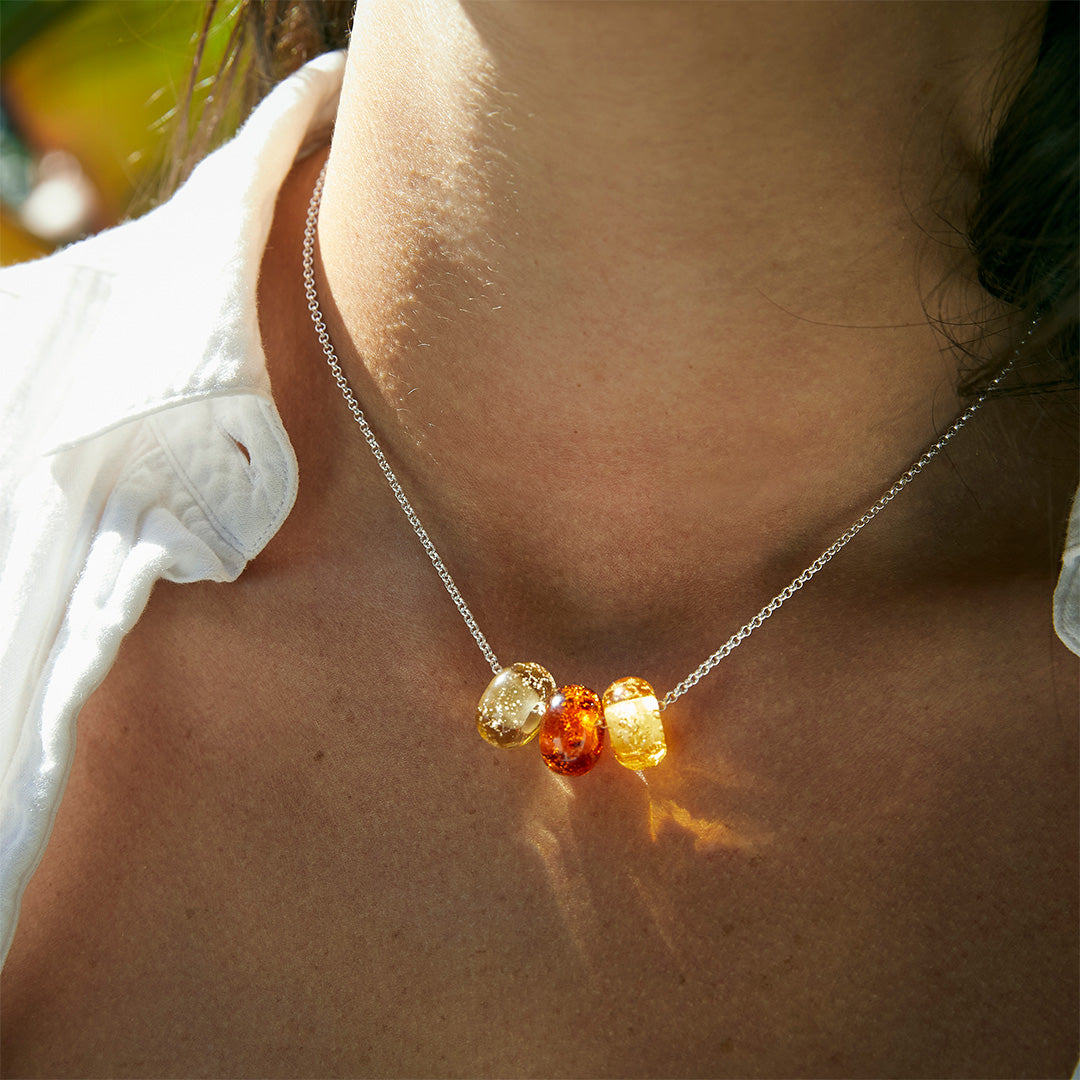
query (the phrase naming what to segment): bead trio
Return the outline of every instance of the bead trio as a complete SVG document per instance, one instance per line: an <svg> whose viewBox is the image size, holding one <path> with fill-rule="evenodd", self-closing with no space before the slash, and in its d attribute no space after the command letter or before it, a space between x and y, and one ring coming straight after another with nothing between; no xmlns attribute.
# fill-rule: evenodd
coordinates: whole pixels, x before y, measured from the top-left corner
<svg viewBox="0 0 1080 1080"><path fill-rule="evenodd" d="M550 673L539 664L524 661L504 668L483 634L401 486L370 427L341 368L322 315L315 286L314 253L316 227L326 169L325 163L315 184L307 211L302 252L303 281L309 312L333 378L399 504L494 675L478 704L477 726L484 739L498 747L522 746L537 736L544 762L558 774L574 776L588 772L596 763L608 740L618 761L634 771L659 764L667 749L659 712L692 688L796 593L891 502L955 436L1007 376L1038 323L1030 322L1011 359L983 391L859 519L720 647L659 700L648 682L631 676L614 682L601 696L576 683L558 688Z"/></svg>
<svg viewBox="0 0 1080 1080"><path fill-rule="evenodd" d="M618 762L633 771L657 765L665 756L666 746L659 704L651 684L637 677L622 678L608 687L601 698L593 690L574 684L558 688L551 674L538 663L520 662L498 671L479 701L476 722L481 736L497 747L523 746L538 735L542 757L549 768L562 775L575 776L589 772L598 761L607 738Z"/></svg>

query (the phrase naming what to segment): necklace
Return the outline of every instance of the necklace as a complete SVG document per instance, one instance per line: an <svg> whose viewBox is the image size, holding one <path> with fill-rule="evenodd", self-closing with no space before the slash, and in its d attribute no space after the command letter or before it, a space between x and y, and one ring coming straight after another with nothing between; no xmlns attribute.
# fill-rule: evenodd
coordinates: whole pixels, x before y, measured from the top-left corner
<svg viewBox="0 0 1080 1080"><path fill-rule="evenodd" d="M401 508L494 675L480 699L477 710L477 726L484 739L499 747L522 746L537 736L543 758L548 767L562 775L582 775L595 765L607 740L620 764L637 771L660 763L667 751L660 713L691 689L796 593L891 502L956 435L1010 371L1015 358L858 520L827 547L815 560L686 677L660 700L647 680L632 676L616 680L601 695L577 683L559 687L550 673L537 662L518 662L504 668L486 639L399 482L368 423L343 372L329 336L318 301L313 266L315 232L326 169L325 163L313 190L306 217L303 246L303 283L316 333L334 379ZM1030 328L1017 350L1030 335Z"/></svg>

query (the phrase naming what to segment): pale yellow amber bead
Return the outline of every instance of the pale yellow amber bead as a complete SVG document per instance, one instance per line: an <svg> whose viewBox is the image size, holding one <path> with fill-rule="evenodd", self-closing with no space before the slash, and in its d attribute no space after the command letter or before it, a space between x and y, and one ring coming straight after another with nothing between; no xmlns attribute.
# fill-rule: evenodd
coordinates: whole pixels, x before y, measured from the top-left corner
<svg viewBox="0 0 1080 1080"><path fill-rule="evenodd" d="M602 700L606 727L612 749L619 763L628 768L636 770L657 765L666 755L666 743L657 699L651 684L639 678L629 677L616 681L604 692Z"/></svg>
<svg viewBox="0 0 1080 1080"><path fill-rule="evenodd" d="M539 664L521 661L501 670L488 685L478 704L477 725L481 736L494 745L501 747L521 746L530 741L538 731L548 700L556 692L557 686L549 672Z"/></svg>

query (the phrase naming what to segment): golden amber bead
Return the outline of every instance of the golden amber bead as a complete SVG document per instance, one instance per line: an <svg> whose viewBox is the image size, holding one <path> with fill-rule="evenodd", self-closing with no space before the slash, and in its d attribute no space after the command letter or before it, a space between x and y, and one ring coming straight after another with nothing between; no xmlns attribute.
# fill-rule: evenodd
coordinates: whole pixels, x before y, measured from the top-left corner
<svg viewBox="0 0 1080 1080"><path fill-rule="evenodd" d="M539 744L545 763L555 772L566 775L580 775L590 770L599 758L604 742L604 727L601 700L595 692L578 685L569 685L558 689L548 702L540 727Z"/></svg>
<svg viewBox="0 0 1080 1080"><path fill-rule="evenodd" d="M489 684L479 702L477 712L477 724L480 734L492 744L501 747L521 746L531 740L538 730L547 702L556 691L556 683L548 671L539 664L521 661L501 670Z"/></svg>
<svg viewBox="0 0 1080 1080"><path fill-rule="evenodd" d="M602 701L605 721L613 751L619 763L631 769L637 770L659 764L666 754L666 743L657 699L651 684L639 678L627 677L614 682L604 693Z"/></svg>

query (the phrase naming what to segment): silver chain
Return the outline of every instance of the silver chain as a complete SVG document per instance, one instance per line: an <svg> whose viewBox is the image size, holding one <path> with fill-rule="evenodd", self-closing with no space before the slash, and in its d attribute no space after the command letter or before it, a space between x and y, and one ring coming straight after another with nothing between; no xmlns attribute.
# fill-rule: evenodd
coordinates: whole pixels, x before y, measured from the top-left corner
<svg viewBox="0 0 1080 1080"><path fill-rule="evenodd" d="M303 248L303 278L308 305L320 343L334 378L397 500L474 639L495 674L501 670L501 665L482 632L394 473L371 429L341 368L325 325L317 297L313 266L314 237L326 168L325 163L317 181L307 212Z"/></svg>
<svg viewBox="0 0 1080 1080"><path fill-rule="evenodd" d="M307 212L303 246L303 278L308 305L320 343L335 381L401 507L469 630L494 673L501 671L501 665L478 625L401 486L372 431L342 370L327 331L317 297L313 264L314 240L326 168L325 163L314 188ZM718 649L665 695L659 705L665 709L692 688L806 584L898 495L955 436L977 411L1012 368L1011 361L953 422L866 512ZM1017 349L1021 348L1034 329L1034 323Z"/></svg>

